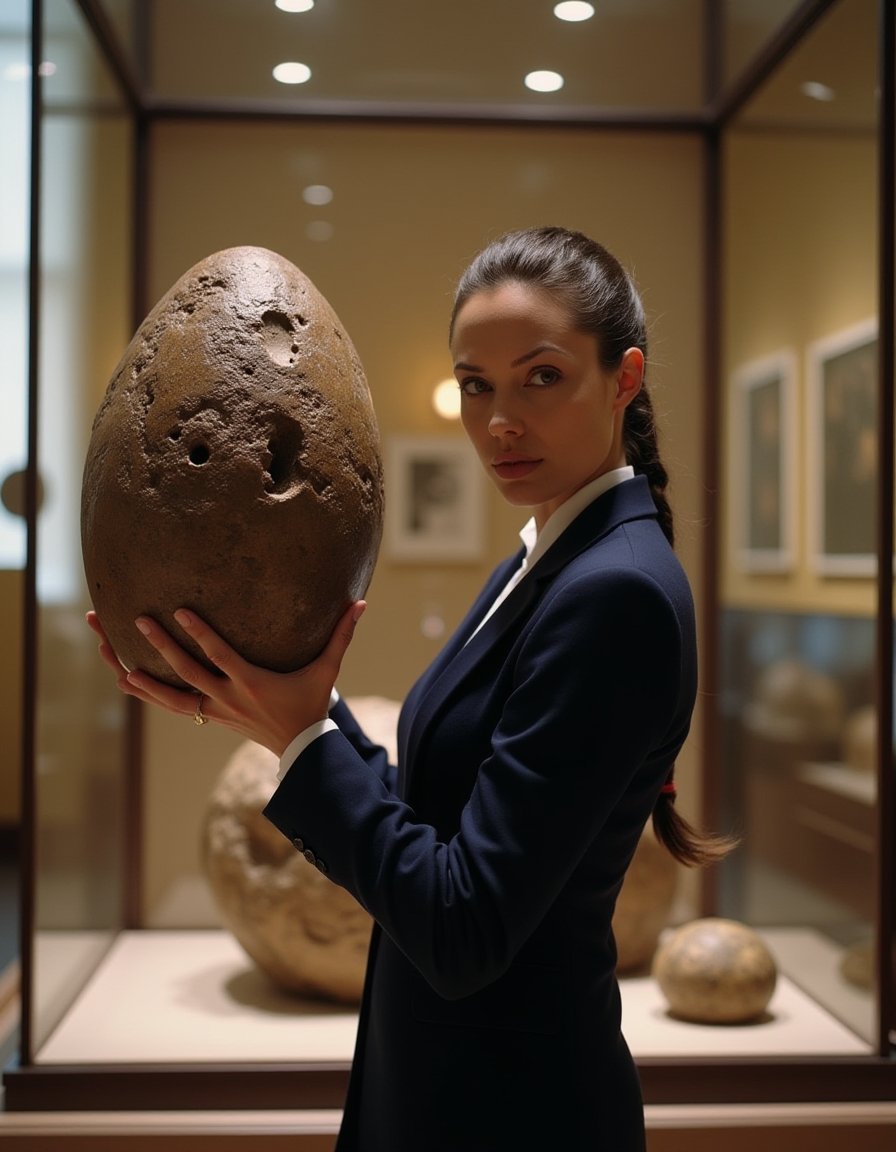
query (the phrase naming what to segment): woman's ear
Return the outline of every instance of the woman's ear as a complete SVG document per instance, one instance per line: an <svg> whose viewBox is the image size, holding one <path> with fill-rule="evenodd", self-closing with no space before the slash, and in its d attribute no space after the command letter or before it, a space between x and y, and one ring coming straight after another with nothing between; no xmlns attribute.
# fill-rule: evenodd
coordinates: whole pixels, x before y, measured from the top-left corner
<svg viewBox="0 0 896 1152"><path fill-rule="evenodd" d="M640 391L642 384L645 362L644 354L639 348L633 347L624 352L617 374L617 390L614 408L618 410L626 408Z"/></svg>

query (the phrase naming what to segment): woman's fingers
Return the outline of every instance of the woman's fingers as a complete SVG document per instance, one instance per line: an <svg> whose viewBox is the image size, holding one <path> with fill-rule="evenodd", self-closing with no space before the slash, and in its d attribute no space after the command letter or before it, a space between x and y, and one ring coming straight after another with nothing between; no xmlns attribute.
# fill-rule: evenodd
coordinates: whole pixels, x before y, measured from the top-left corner
<svg viewBox="0 0 896 1152"><path fill-rule="evenodd" d="M319 667L328 669L333 685L338 677L342 661L353 637L356 625L366 608L366 601L357 601L350 606L339 620L327 644L315 662Z"/></svg>
<svg viewBox="0 0 896 1152"><path fill-rule="evenodd" d="M174 614L174 618L179 625L198 645L211 662L228 677L235 678L247 667L246 663L228 643L196 614L186 609L178 609Z"/></svg>
<svg viewBox="0 0 896 1152"><path fill-rule="evenodd" d="M166 630L150 617L142 616L136 620L136 627L182 681L203 694L213 694L216 686L220 686L220 676L209 670L192 657ZM195 628L191 628L190 633L212 662L216 663L212 653L206 650ZM208 626L203 625L207 644L209 636L224 644ZM161 692L156 698L161 702L168 702L170 694ZM189 613L190 618L198 623L198 618ZM153 680L153 684L163 685L158 681ZM176 620L182 612L175 613ZM140 687L149 688L144 683Z"/></svg>

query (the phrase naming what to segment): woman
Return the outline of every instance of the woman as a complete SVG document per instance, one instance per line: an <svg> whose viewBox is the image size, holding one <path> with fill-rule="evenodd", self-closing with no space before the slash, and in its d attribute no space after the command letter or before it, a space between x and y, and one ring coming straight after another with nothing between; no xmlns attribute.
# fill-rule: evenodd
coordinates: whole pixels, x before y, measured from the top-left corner
<svg viewBox="0 0 896 1152"><path fill-rule="evenodd" d="M622 1035L611 922L617 893L648 817L679 860L699 864L722 854L725 844L696 834L674 813L673 763L689 729L698 676L691 590L672 550L672 521L643 372L646 346L644 312L630 280L610 253L582 234L545 227L505 235L480 253L460 281L449 332L465 427L487 472L510 503L533 509L520 552L496 570L453 637L411 691L400 715L398 767L367 740L332 688L364 603L351 606L320 659L295 674L280 676L248 665L191 612L176 612L177 625L198 642L221 674L207 673L156 622L141 618L137 626L200 697L199 712L274 750L281 758L281 781L265 813L323 872L353 893L375 920L354 1062L338 1149L342 1152L493 1152L538 1149L635 1151L644 1147L643 1111L637 1072ZM196 713L196 696L120 668L94 616L103 654L125 692L183 714Z"/></svg>

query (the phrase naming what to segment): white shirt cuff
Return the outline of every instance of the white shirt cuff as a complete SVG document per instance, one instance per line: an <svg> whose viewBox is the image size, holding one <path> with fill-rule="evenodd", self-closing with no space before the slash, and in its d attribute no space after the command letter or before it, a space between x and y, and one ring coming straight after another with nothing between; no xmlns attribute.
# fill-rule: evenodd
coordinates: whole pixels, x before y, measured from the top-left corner
<svg viewBox="0 0 896 1152"><path fill-rule="evenodd" d="M276 780L281 781L288 770L299 756L315 739L329 731L338 730L337 724L332 720L328 718L311 725L297 735L289 744L280 758Z"/></svg>

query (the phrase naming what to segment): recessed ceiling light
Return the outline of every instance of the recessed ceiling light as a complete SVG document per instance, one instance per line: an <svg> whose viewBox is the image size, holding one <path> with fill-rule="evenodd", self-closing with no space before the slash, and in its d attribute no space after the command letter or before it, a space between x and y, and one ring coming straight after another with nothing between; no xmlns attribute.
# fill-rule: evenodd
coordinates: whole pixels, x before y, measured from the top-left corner
<svg viewBox="0 0 896 1152"><path fill-rule="evenodd" d="M283 62L274 67L273 76L279 82L286 84L301 84L307 82L311 76L311 69L303 63L297 62Z"/></svg>
<svg viewBox="0 0 896 1152"><path fill-rule="evenodd" d="M801 85L801 90L804 95L812 99L825 102L829 102L834 100L836 95L834 90L828 86L822 83L813 81L807 81Z"/></svg>
<svg viewBox="0 0 896 1152"><path fill-rule="evenodd" d="M580 22L591 18L594 14L595 10L593 5L582 0L564 0L564 2L557 3L554 8L554 14L558 19L568 22Z"/></svg>
<svg viewBox="0 0 896 1152"><path fill-rule="evenodd" d="M313 184L304 188L302 195L304 201L310 205L325 205L331 202L333 198L333 191L329 186L318 184Z"/></svg>
<svg viewBox="0 0 896 1152"><path fill-rule="evenodd" d="M564 81L563 76L556 72L548 70L539 70L528 73L523 81L528 89L539 92L551 92L556 91L563 87Z"/></svg>
<svg viewBox="0 0 896 1152"><path fill-rule="evenodd" d="M280 10L291 13L297 13L309 11L314 7L315 0L275 0L275 6Z"/></svg>

